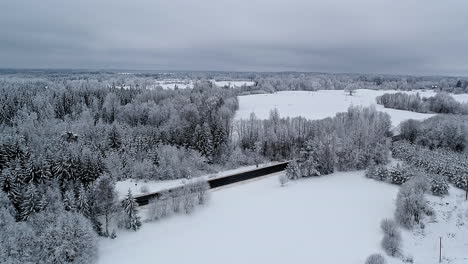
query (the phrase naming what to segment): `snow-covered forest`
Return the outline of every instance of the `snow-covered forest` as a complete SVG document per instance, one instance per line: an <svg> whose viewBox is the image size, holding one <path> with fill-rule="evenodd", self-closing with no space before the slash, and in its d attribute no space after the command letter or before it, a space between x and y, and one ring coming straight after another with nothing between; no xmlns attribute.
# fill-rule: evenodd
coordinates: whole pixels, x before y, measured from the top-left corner
<svg viewBox="0 0 468 264"><path fill-rule="evenodd" d="M72 71L25 71L3 70L0 76L0 209L0 263L97 263L100 243L109 246L122 235L126 238L149 222L173 221L167 217L173 214L192 214L196 207L208 205L209 187L204 177L197 177L230 169L276 161L292 161L279 177L281 186L307 184L304 179L320 176L334 178L335 174L364 176L384 182L401 186L396 199L395 218L382 223L384 233L383 250L390 256L406 261L410 258L402 253L399 228L410 230L424 222L424 216L437 214L425 197L427 192L442 197L449 194L450 186L467 189L467 139L466 105L451 98L467 91L468 80L451 77L422 77L378 75L295 73L232 73L214 72L136 73ZM261 111L268 111L268 117L258 117L254 111L247 117L237 114L243 98L284 91L289 93L308 91L314 96L329 90L343 94L339 100L371 95L371 101L395 109L426 113L414 121L408 113L389 111L374 105L346 103L318 118L311 118L310 113L318 110L303 108L299 116L282 115L281 110L258 103ZM117 193L116 184L133 180L144 183L161 184L181 179L184 185L177 192L166 193L143 208L139 207L131 190ZM422 99L416 91L430 90L435 96ZM190 83L181 90L176 84L170 89L159 84ZM378 254L370 257L369 263L377 263L382 257ZM392 143L391 137L396 134L401 141Z"/></svg>

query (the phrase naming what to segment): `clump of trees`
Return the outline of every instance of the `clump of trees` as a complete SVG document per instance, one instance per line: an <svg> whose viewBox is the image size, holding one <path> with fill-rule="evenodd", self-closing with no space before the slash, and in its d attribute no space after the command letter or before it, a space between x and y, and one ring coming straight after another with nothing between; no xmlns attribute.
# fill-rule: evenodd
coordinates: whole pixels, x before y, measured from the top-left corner
<svg viewBox="0 0 468 264"><path fill-rule="evenodd" d="M412 143L427 147L430 149L436 149L441 148L457 152L464 152L468 144L468 119L466 116L454 115L438 115L423 121L409 120L402 122L400 126L400 134L402 138Z"/></svg>
<svg viewBox="0 0 468 264"><path fill-rule="evenodd" d="M209 185L207 181L202 179L197 179L185 184L181 187L171 190L171 192L167 191L162 193L159 197L152 200L149 206L149 219L153 221L167 217L175 213L181 213L190 214L199 206L205 205L209 199Z"/></svg>
<svg viewBox="0 0 468 264"><path fill-rule="evenodd" d="M430 190L433 195L442 196L448 194L449 186L447 179L442 176L438 174L428 173L418 168L416 168L407 164L403 163L403 165L398 164L394 166L388 167L380 165L378 166L370 166L366 171L366 177L381 181L385 181L397 185L401 185L408 181L412 179L417 179L425 182L428 186L428 190Z"/></svg>
<svg viewBox="0 0 468 264"><path fill-rule="evenodd" d="M424 196L426 189L420 182L411 180L404 184L403 184L398 193L396 202L397 208L396 206L395 217L396 221L402 226L409 229L413 228L416 224L420 224L421 220L426 215L432 215L433 212L429 204Z"/></svg>
<svg viewBox="0 0 468 264"><path fill-rule="evenodd" d="M395 142L392 147L392 155L396 158L405 161L410 166L415 167L430 175L438 175L441 177L434 176L434 184L439 182L445 185L444 180L452 183L457 187L466 190L468 186L468 181L467 177L468 173L468 160L466 155L462 153L458 153L442 149L437 149L431 150L428 148L409 143L405 141Z"/></svg>
<svg viewBox="0 0 468 264"><path fill-rule="evenodd" d="M287 174L290 179L331 174L336 169L343 171L357 169L363 169L372 164L387 164L389 156L389 145L388 138L390 126L390 120L388 115L377 111L373 108L350 107L347 112L338 114L333 118L328 118L323 120L311 121L300 118L280 118L277 112L272 112L268 120L258 120L252 117L248 120L241 120L239 124L239 145L246 149L251 149L254 145L261 146L261 154L273 159L298 159L287 167Z"/></svg>
<svg viewBox="0 0 468 264"><path fill-rule="evenodd" d="M377 103L382 105L386 108L390 108L410 111L422 113L433 113L456 114L461 114L465 115L468 114L468 105L466 104L457 102L453 97L446 93L438 93L434 96L427 98L421 98L419 94L410 94L404 93L398 92L400 93L387 93L376 98Z"/></svg>
<svg viewBox="0 0 468 264"><path fill-rule="evenodd" d="M0 225L2 232L0 232L0 263L9 263L94 263L97 258L97 238L91 222L82 213L66 210L63 204L63 200L58 189L48 189L47 196L43 200L41 211L30 216L24 221L16 221L16 211L6 195L0 191Z"/></svg>

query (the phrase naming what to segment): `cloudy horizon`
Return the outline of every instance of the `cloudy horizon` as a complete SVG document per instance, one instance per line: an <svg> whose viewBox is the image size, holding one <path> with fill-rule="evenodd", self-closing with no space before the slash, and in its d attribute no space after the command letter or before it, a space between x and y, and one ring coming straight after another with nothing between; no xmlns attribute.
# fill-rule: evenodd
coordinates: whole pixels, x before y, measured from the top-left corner
<svg viewBox="0 0 468 264"><path fill-rule="evenodd" d="M26 0L0 2L0 25L7 25L0 28L0 68L48 68L216 71L289 71L399 74L420 75L447 75L468 76L468 34L463 33L468 25L466 14L468 2L460 0L436 1L411 0L407 1L370 0L347 1L343 0L319 1L294 0L290 1L244 0L238 1L216 0L194 1L187 0L163 1L139 0L135 1L111 0L96 1L86 0L77 2L52 0L38 1Z"/></svg>

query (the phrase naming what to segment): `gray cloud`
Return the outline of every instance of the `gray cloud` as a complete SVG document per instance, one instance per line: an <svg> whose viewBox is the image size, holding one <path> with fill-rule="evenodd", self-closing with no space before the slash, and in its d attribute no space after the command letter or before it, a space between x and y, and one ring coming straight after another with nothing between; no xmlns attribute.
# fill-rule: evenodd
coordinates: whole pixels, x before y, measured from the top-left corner
<svg viewBox="0 0 468 264"><path fill-rule="evenodd" d="M102 68L184 70L289 71L365 72L382 73L468 75L468 34L466 34L468 1L464 0L437 1L433 0L337 0L323 1L301 0L205 0L201 1L187 0L83 0L79 1L47 0L19 0L0 2L0 67L38 68Z"/></svg>

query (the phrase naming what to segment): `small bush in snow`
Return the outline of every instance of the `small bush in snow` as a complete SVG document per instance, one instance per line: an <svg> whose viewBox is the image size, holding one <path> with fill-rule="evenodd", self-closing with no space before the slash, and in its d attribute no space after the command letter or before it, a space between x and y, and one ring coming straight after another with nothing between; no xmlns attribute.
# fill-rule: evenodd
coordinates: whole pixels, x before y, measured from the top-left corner
<svg viewBox="0 0 468 264"><path fill-rule="evenodd" d="M401 234L397 224L394 220L387 219L383 219L381 222L381 228L385 235L392 237L401 237Z"/></svg>
<svg viewBox="0 0 468 264"><path fill-rule="evenodd" d="M384 257L380 254L371 254L366 260L365 264L385 264L386 262Z"/></svg>
<svg viewBox="0 0 468 264"><path fill-rule="evenodd" d="M149 187L146 185L144 185L140 187L140 192L143 193L148 193L149 191Z"/></svg>
<svg viewBox="0 0 468 264"><path fill-rule="evenodd" d="M178 213L180 212L182 207L183 207L183 192L179 190L176 190L171 193L171 203L173 212Z"/></svg>
<svg viewBox="0 0 468 264"><path fill-rule="evenodd" d="M195 194L193 193L186 193L183 197L182 201L183 205L184 212L187 214L191 214L195 209L196 204L197 202L197 198Z"/></svg>
<svg viewBox="0 0 468 264"><path fill-rule="evenodd" d="M445 177L444 177L440 175L434 174L435 175L431 175L431 190L432 194L436 195L441 196L448 194L448 191L449 187L448 182Z"/></svg>
<svg viewBox="0 0 468 264"><path fill-rule="evenodd" d="M149 205L148 216L150 220L156 220L169 216L173 211L172 203L171 205L172 200L167 198L168 197L162 197L160 198L151 200Z"/></svg>
<svg viewBox="0 0 468 264"><path fill-rule="evenodd" d="M381 243L381 245L385 252L390 256L397 256L400 252L401 242L401 238L399 237L394 237L386 235L385 235Z"/></svg>
<svg viewBox="0 0 468 264"><path fill-rule="evenodd" d="M292 179L297 179L302 177L301 171L297 162L296 161L292 161L287 165L286 170L286 174L287 178Z"/></svg>
<svg viewBox="0 0 468 264"><path fill-rule="evenodd" d="M368 168L365 175L366 177L381 181L385 181L388 179L389 173L388 169L384 166L380 165L373 165Z"/></svg>
<svg viewBox="0 0 468 264"><path fill-rule="evenodd" d="M288 176L287 178L286 174L282 173L283 174L280 174L278 178L281 186L285 186L288 181Z"/></svg>
<svg viewBox="0 0 468 264"><path fill-rule="evenodd" d="M402 185L404 183L410 179L414 176L414 172L409 168L405 166L401 166L399 164L389 169L389 179L392 184Z"/></svg>
<svg viewBox="0 0 468 264"><path fill-rule="evenodd" d="M189 189L189 192L195 194L196 198L198 204L203 205L201 204L206 204L209 199L209 191L210 187L207 181L203 179L196 179L195 181L191 182L186 185Z"/></svg>
<svg viewBox="0 0 468 264"><path fill-rule="evenodd" d="M424 175L419 175L415 177L411 180L412 189L413 188L415 192L420 193L427 193L430 189L431 186L430 185L428 178Z"/></svg>
<svg viewBox="0 0 468 264"><path fill-rule="evenodd" d="M413 263L414 261L413 256L407 255L409 256L404 256L402 257L402 261L405 263Z"/></svg>

